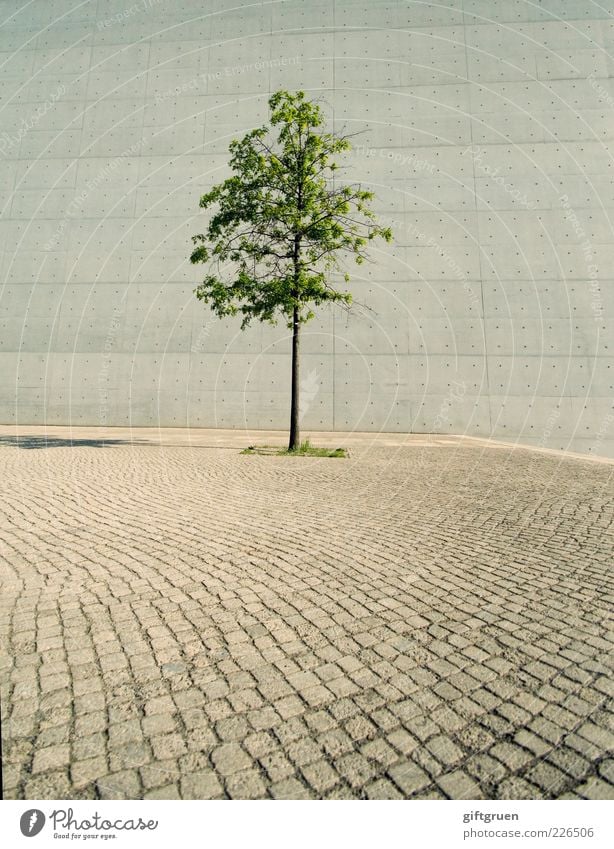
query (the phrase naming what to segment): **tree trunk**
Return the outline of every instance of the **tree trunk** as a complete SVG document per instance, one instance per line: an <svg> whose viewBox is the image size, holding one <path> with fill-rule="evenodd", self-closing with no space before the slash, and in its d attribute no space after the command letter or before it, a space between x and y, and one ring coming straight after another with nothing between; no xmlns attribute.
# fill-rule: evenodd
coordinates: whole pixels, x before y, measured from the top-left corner
<svg viewBox="0 0 614 849"><path fill-rule="evenodd" d="M294 306L293 315L292 358L291 410L289 448L290 451L297 450L300 446L299 409L299 355L300 327L298 306Z"/></svg>

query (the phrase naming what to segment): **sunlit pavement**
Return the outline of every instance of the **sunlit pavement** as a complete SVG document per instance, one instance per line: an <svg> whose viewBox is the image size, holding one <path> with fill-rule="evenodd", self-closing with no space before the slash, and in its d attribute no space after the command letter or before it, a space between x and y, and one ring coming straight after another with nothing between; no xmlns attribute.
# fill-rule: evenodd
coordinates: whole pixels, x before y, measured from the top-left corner
<svg viewBox="0 0 614 849"><path fill-rule="evenodd" d="M349 447L350 459L244 456L239 449L251 444L283 444L285 434L141 429L2 428L0 432L1 493L0 544L2 587L2 722L5 794L9 798L614 798L612 648L613 464L446 436L312 434L314 444Z"/></svg>

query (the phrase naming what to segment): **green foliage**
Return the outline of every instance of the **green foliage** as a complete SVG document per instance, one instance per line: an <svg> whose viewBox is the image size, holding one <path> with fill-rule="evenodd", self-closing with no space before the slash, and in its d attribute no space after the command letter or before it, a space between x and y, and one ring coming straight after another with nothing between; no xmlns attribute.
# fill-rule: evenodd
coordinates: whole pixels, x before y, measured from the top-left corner
<svg viewBox="0 0 614 849"><path fill-rule="evenodd" d="M374 196L357 185L335 185L336 163L332 157L350 150L347 138L319 131L324 121L319 106L305 99L304 93L279 91L269 99L271 125L278 130L274 140L272 129L263 126L230 143L232 176L203 195L199 205L204 209L216 207L205 232L193 237L192 263L207 263L207 275L194 293L220 317L241 314L243 328L254 318L275 323L281 314L290 327L295 307L301 323L313 317L312 307L328 302L352 303L350 292L336 290L330 282L332 272L342 272L346 283L350 278L341 265L341 256L349 253L359 265L365 260L367 243L378 237L391 241L391 229L380 227L368 205Z"/></svg>
<svg viewBox="0 0 614 849"><path fill-rule="evenodd" d="M251 446L240 453L250 455L299 456L309 456L333 458L346 458L349 456L345 448L330 449L312 446L309 439L305 439L296 449L284 449L268 446Z"/></svg>

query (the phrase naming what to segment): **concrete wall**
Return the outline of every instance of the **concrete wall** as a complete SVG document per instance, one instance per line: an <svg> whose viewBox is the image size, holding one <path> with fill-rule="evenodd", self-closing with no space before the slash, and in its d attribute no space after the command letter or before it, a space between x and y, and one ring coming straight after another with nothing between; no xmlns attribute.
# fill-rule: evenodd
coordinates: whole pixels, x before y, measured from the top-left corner
<svg viewBox="0 0 614 849"><path fill-rule="evenodd" d="M278 88L303 89L320 101L335 128L358 133L346 173L376 191L376 210L395 230L396 244L373 249L373 263L354 274L354 293L369 309L323 311L304 333L303 384L304 428L468 433L608 455L614 454L614 243L611 218L614 207L614 87L613 79L614 1L440 0L420 3L389 0L292 0L249 4L236 0L91 0L39 0L26 6L12 0L2 4L0 163L0 422L287 428L290 341L285 327L257 326L242 334L237 321L219 322L192 296L201 271L187 263L191 235L204 229L198 197L224 176L228 142L267 119L267 95Z"/></svg>

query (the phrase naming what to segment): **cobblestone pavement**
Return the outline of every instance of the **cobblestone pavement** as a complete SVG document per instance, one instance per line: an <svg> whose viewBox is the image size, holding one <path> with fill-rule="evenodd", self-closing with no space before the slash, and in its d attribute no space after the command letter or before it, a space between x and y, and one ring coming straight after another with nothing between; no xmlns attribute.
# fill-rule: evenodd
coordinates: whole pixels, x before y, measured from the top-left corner
<svg viewBox="0 0 614 849"><path fill-rule="evenodd" d="M350 460L243 456L236 449L115 445L15 444L8 438L0 449L0 559L2 563L2 700L6 795L10 798L614 798L612 575L613 529L611 466L543 454L466 444L352 447Z"/></svg>

